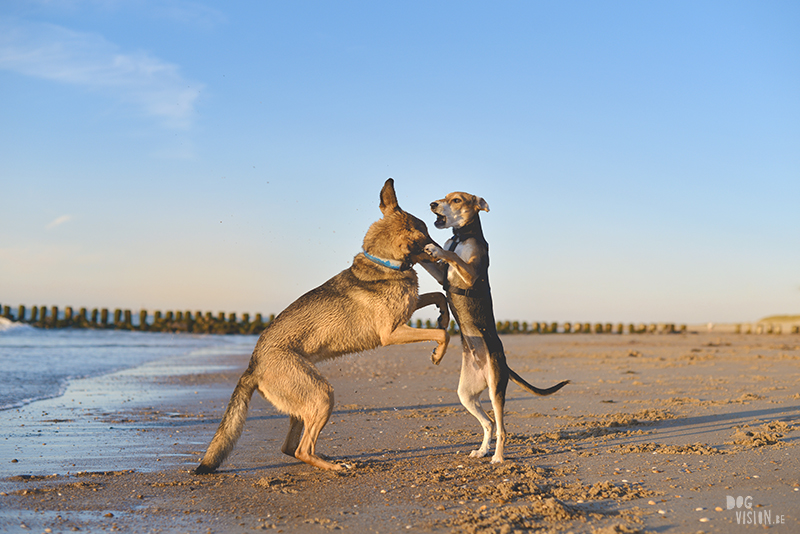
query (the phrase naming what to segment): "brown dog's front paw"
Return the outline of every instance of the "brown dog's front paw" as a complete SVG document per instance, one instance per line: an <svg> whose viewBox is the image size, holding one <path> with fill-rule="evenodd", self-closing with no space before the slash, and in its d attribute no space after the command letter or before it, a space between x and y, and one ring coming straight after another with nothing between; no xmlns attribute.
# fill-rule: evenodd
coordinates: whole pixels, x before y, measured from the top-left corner
<svg viewBox="0 0 800 534"><path fill-rule="evenodd" d="M446 352L449 342L450 336L447 330L442 330L444 334L444 340L438 344L431 356L431 359L434 364L438 365L442 359Z"/></svg>

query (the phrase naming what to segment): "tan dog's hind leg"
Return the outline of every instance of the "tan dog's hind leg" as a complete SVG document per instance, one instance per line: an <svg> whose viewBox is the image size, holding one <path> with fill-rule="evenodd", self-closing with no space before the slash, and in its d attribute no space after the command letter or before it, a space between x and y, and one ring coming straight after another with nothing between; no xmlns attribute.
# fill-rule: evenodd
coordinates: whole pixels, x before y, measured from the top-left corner
<svg viewBox="0 0 800 534"><path fill-rule="evenodd" d="M503 418L503 412L501 408L495 412L496 416L496 435L495 452L490 463L500 463L504 462L504 446L506 435Z"/></svg>
<svg viewBox="0 0 800 534"><path fill-rule="evenodd" d="M458 389L458 395L462 404L479 422L483 430L483 439L480 447L470 453L470 457L479 458L488 454L493 427L493 422L482 407L480 401L480 395L487 387L487 382L485 362L477 361L479 354L467 346L470 340L465 340L462 356L462 366Z"/></svg>
<svg viewBox="0 0 800 534"><path fill-rule="evenodd" d="M504 424L504 415L505 393L507 385L507 379L505 384L500 384L500 378L492 375L497 374L491 367L488 371L490 375L488 379L489 385L489 395L491 400L496 428L496 433L495 452L490 463L502 463L504 460L504 447L506 435Z"/></svg>
<svg viewBox="0 0 800 534"><path fill-rule="evenodd" d="M461 385L459 385L458 394L462 404L479 422L483 430L483 439L479 449L471 451L470 457L476 458L485 457L488 453L493 427L492 421L483 409L480 403L480 392L476 393L470 391Z"/></svg>

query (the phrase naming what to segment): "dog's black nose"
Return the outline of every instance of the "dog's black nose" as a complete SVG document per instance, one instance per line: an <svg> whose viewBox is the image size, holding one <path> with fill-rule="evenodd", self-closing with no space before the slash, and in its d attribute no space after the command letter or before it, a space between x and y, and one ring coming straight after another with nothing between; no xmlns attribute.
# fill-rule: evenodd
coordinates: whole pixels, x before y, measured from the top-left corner
<svg viewBox="0 0 800 534"><path fill-rule="evenodd" d="M435 209L438 205L438 203L436 202L431 202L430 207L432 208L430 209Z"/></svg>

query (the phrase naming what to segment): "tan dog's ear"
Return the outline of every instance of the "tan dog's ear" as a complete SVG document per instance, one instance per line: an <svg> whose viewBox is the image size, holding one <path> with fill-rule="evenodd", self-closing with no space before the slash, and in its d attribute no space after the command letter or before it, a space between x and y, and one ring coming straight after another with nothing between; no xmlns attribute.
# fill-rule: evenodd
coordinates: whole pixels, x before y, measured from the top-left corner
<svg viewBox="0 0 800 534"><path fill-rule="evenodd" d="M394 182L392 178L386 180L380 194L380 209L384 215L384 216L400 209L397 200L394 188Z"/></svg>
<svg viewBox="0 0 800 534"><path fill-rule="evenodd" d="M489 212L489 205L483 198L475 196L475 201L479 211L484 211Z"/></svg>

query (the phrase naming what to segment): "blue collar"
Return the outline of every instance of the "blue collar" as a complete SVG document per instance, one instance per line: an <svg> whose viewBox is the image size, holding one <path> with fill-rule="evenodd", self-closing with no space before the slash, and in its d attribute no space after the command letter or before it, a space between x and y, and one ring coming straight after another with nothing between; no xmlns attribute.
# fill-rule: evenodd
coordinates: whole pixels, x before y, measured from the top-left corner
<svg viewBox="0 0 800 534"><path fill-rule="evenodd" d="M363 250L363 254L369 259L375 263L394 270L404 270L405 264L396 260L388 260L376 257L370 254Z"/></svg>

